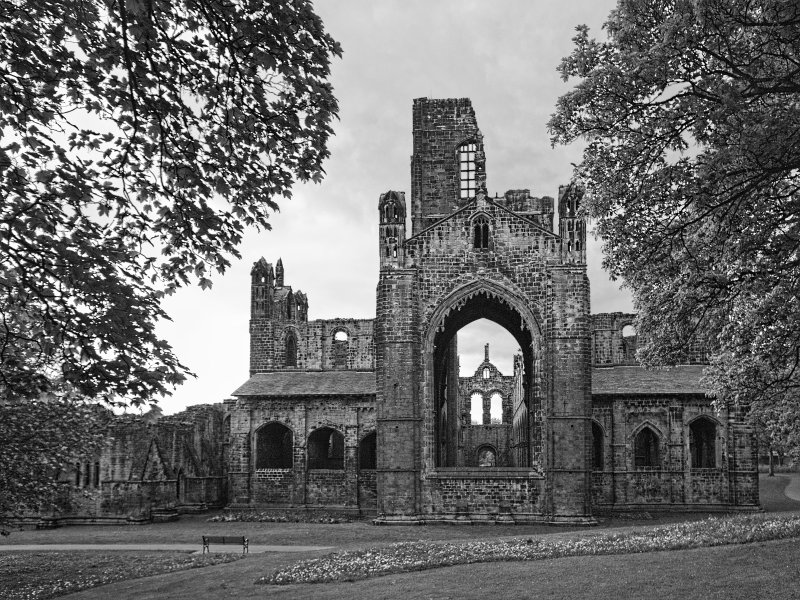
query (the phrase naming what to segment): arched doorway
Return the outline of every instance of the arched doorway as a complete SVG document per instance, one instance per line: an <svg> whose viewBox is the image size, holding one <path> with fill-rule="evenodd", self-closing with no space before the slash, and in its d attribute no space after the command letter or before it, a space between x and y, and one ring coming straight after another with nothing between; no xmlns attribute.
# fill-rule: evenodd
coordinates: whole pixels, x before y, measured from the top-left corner
<svg viewBox="0 0 800 600"><path fill-rule="evenodd" d="M464 456L459 453L459 438L461 423L458 413L458 359L457 332L477 319L487 319L505 328L517 340L521 353L515 364L516 380L512 413L512 440L510 446L511 465L515 467L529 467L537 465L541 454L540 392L541 350L541 335L537 320L528 307L505 290L488 282L482 285L474 285L457 292L438 307L431 319L425 344L428 377L426 383L433 437L433 467L462 467L466 462Z"/></svg>

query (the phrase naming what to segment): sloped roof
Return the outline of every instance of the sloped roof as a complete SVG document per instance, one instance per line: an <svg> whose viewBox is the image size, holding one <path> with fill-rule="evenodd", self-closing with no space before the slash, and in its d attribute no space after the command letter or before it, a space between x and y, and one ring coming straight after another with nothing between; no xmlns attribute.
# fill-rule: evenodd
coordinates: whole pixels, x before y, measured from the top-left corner
<svg viewBox="0 0 800 600"><path fill-rule="evenodd" d="M376 391L375 371L277 371L255 375L233 392L232 396L252 396L275 397L302 396L355 395L375 395Z"/></svg>
<svg viewBox="0 0 800 600"><path fill-rule="evenodd" d="M704 365L684 365L662 370L647 370L639 366L620 366L600 368L592 368L592 395L598 395L602 394L609 395L618 394L633 395L704 394L706 390L700 385Z"/></svg>

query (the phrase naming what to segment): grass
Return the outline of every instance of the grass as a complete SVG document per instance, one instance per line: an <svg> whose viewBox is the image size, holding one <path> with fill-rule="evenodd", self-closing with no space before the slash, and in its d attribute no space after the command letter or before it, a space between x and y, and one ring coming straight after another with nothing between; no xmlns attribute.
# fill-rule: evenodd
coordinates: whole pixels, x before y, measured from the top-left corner
<svg viewBox="0 0 800 600"><path fill-rule="evenodd" d="M105 552L87 551L51 552L0 552L0 596L5 600L43 600L90 588L104 585L114 582L230 562L242 557L238 554L214 554L198 555L170 552Z"/></svg>
<svg viewBox="0 0 800 600"><path fill-rule="evenodd" d="M197 556L168 552L0 552L0 598L46 598L39 589L54 581L59 595L79 588L65 588L59 581L72 579L75 574L102 587L70 593L70 600L168 598L175 600L218 597L242 600L271 597L299 600L352 599L483 599L487 597L548 598L641 598L645 589L649 597L663 599L694 597L731 600L762 597L778 600L798 597L795 582L800 581L800 544L793 540L709 547L666 552L572 557L520 561L477 563L381 576L354 582L278 586L253 585L259 577L289 568L299 561L322 557L326 552L254 554L231 563L212 564L235 556L211 554L209 566L198 568ZM183 516L179 522L144 526L67 527L48 531L21 531L0 539L0 544L72 543L196 543L199 551L201 534L247 535L253 544L334 546L343 553L407 542L421 542L419 546L464 543L484 545L516 540L565 541L587 537L637 532L645 536L672 523L698 521L708 515L655 515L656 519L612 519L595 528L579 530L544 526L406 527L375 527L365 523L336 524L207 522L208 516ZM768 512L799 511L800 504L783 496L788 477L761 478L761 503ZM114 575L113 582L105 585L102 573L107 569ZM180 563L175 571L161 566Z"/></svg>

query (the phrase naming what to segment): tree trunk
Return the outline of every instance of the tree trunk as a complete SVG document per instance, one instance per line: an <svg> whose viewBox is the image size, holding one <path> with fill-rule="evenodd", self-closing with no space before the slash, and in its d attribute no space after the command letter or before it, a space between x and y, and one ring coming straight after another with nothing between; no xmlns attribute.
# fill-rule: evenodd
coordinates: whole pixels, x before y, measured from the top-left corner
<svg viewBox="0 0 800 600"><path fill-rule="evenodd" d="M770 477L774 477L774 471L773 454L772 450L771 445L768 447L769 459L769 467L768 476Z"/></svg>

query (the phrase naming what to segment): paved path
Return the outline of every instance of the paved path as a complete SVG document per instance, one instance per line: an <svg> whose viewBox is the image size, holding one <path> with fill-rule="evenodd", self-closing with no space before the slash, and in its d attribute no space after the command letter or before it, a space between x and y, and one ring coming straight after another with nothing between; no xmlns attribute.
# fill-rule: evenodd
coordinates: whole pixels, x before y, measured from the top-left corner
<svg viewBox="0 0 800 600"><path fill-rule="evenodd" d="M800 473L783 473L780 475L789 477L790 481L784 491L784 495L790 499L797 501L800 501Z"/></svg>
<svg viewBox="0 0 800 600"><path fill-rule="evenodd" d="M0 545L0 551L70 551L77 550L114 551L175 551L200 553L202 549L202 544L176 544L40 544ZM251 544L249 547L250 553L277 552L305 552L331 549L334 547L322 546L301 546L257 545ZM210 549L214 552L237 553L241 552L241 547L234 544L223 545L219 544L211 544Z"/></svg>

